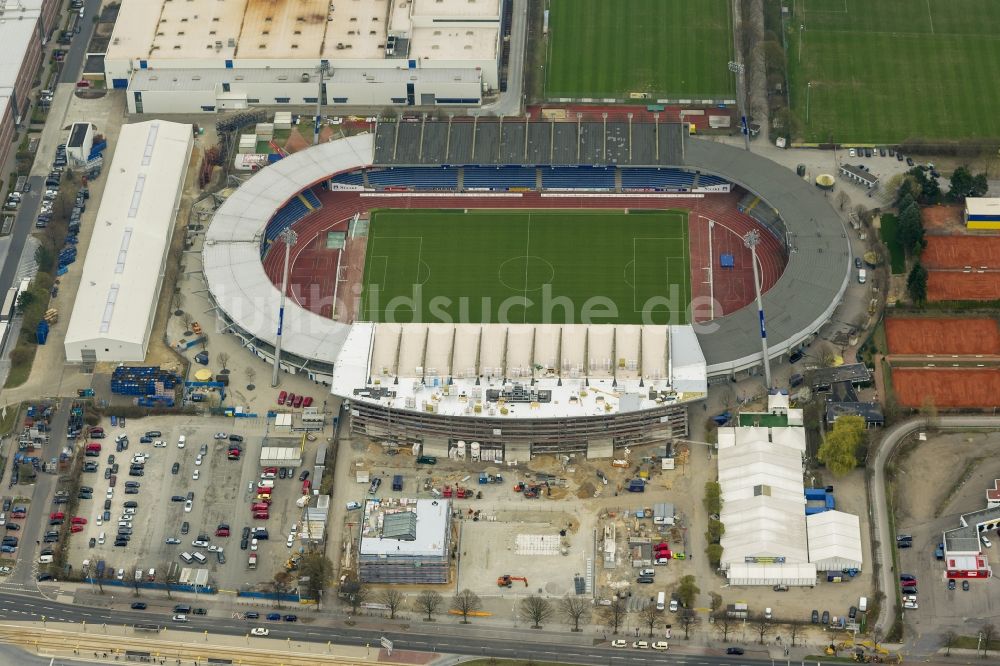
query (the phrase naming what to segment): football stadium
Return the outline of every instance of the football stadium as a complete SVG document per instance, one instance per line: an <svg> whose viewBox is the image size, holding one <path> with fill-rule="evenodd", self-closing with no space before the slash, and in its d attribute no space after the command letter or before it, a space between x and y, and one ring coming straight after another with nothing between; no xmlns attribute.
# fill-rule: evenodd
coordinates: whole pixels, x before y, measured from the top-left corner
<svg viewBox="0 0 1000 666"><path fill-rule="evenodd" d="M578 452L597 457L636 443L687 436L688 407L706 398L708 384L761 373L765 333L769 358L778 358L808 343L831 317L848 284L851 259L843 225L822 193L775 163L734 147L691 137L682 123L571 120L453 119L380 122L374 132L333 140L294 153L257 172L229 195L214 214L203 253L205 273L222 330L237 335L248 350L272 363L280 329L280 368L324 384L349 406L353 431L384 441L419 446L424 455L445 455L467 441L487 460L525 460L534 452ZM766 319L762 322L755 299L755 265ZM281 310L286 258L288 280Z"/></svg>

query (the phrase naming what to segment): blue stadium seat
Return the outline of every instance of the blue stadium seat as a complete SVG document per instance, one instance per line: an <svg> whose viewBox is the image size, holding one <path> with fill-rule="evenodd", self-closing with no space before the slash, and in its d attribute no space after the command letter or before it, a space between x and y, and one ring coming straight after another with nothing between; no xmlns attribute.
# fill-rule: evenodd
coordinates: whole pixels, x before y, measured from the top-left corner
<svg viewBox="0 0 1000 666"><path fill-rule="evenodd" d="M303 218L310 212L303 202L296 196L283 206L268 223L265 229L265 235L261 249L261 257L265 257L269 247L285 228L289 227ZM313 199L316 195L307 190ZM319 206L319 201L317 197L315 205ZM304 191L304 196L310 197Z"/></svg>
<svg viewBox="0 0 1000 666"><path fill-rule="evenodd" d="M591 167L579 166L581 167L551 167L542 169L542 181L544 189L615 189L615 172L613 168Z"/></svg>
<svg viewBox="0 0 1000 666"><path fill-rule="evenodd" d="M364 172L359 170L358 171L342 173L335 176L331 179L334 182L349 185L362 186L364 183Z"/></svg>
<svg viewBox="0 0 1000 666"><path fill-rule="evenodd" d="M380 170L373 170L368 172L368 182L370 186L379 187L397 186L420 190L445 190L457 188L457 169L443 167L431 168L407 167L399 167Z"/></svg>
<svg viewBox="0 0 1000 666"><path fill-rule="evenodd" d="M626 190L633 189L652 189L672 191L689 191L694 185L695 174L677 169L641 168L622 168L621 173L621 180L622 188Z"/></svg>
<svg viewBox="0 0 1000 666"><path fill-rule="evenodd" d="M705 186L722 185L728 182L726 179L710 174L705 174L703 173L699 175L698 185L703 187Z"/></svg>
<svg viewBox="0 0 1000 666"><path fill-rule="evenodd" d="M464 167L463 187L468 188L486 188L500 190L512 188L534 188L536 184L536 170L532 167L513 166L491 167L473 167Z"/></svg>
<svg viewBox="0 0 1000 666"><path fill-rule="evenodd" d="M317 195L310 188L303 191L302 194L308 201L311 206L315 209L318 209L322 207L322 205Z"/></svg>

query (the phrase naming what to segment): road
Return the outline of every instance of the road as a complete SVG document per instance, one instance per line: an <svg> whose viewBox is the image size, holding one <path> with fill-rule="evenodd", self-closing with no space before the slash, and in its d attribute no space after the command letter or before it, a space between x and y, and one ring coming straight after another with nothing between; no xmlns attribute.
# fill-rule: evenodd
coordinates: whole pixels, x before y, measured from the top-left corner
<svg viewBox="0 0 1000 666"><path fill-rule="evenodd" d="M502 93L496 102L468 111L469 115L518 116L521 112L523 95L524 65L526 57L526 47L528 4L528 0L513 0L512 18L508 64L507 91Z"/></svg>
<svg viewBox="0 0 1000 666"><path fill-rule="evenodd" d="M0 591L0 621L40 621L44 615L45 621L75 623L86 622L91 632L98 631L102 623L127 624L139 623L168 625L171 630L200 634L204 632L241 636L246 635L250 626L268 626L271 639L305 641L376 647L383 636L393 641L394 649L476 656L495 656L500 658L548 660L582 664L655 664L682 663L686 666L772 666L772 660L745 656L737 658L720 655L675 654L612 648L569 645L531 641L529 637L518 642L477 637L461 637L462 629L458 624L449 636L425 635L410 630L404 633L391 631L384 632L348 627L315 626L308 623L248 622L236 619L189 616L190 622L184 624L172 622L166 617L148 612L88 608L48 601Z"/></svg>
<svg viewBox="0 0 1000 666"><path fill-rule="evenodd" d="M891 532L886 494L885 467L887 461L904 438L913 433L928 427L928 419L915 418L888 428L883 435L874 459L874 474L870 489L870 506L874 508L876 528L873 547L874 556L880 564L879 589L893 592L886 594L880 607L876 627L884 637L896 618L896 573L891 566L892 554L885 549L894 547L895 537ZM979 427L1000 428L1000 417L986 416L944 416L934 419L934 426L939 429L945 429Z"/></svg>
<svg viewBox="0 0 1000 666"><path fill-rule="evenodd" d="M19 262L28 236L33 230L39 207L44 181L44 177L33 177L29 179L31 186L31 192L25 196L17 213L15 224L10 237L8 250L0 274L0 292L5 294L14 282ZM87 46L93 33L95 25L91 18L99 12L100 0L89 0L86 4L86 16L81 25L81 31L73 40L65 57L59 83L74 83L79 80ZM39 153L35 159L49 160L55 155L43 155Z"/></svg>

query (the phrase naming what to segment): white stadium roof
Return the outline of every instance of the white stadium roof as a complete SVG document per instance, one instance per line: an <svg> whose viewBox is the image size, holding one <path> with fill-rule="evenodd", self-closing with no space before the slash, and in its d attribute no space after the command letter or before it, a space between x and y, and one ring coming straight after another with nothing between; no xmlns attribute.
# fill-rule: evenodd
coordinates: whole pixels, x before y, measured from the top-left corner
<svg viewBox="0 0 1000 666"><path fill-rule="evenodd" d="M191 125L162 121L148 121L123 125L111 164L106 170L105 194L100 203L65 341L67 360L80 362L82 349L94 349L99 361L143 361L160 288L164 265L193 143Z"/></svg>
<svg viewBox="0 0 1000 666"><path fill-rule="evenodd" d="M369 133L322 144L287 157L258 172L224 202L216 212L207 233L203 253L205 274L216 303L244 331L271 345L275 343L280 297L280 292L265 274L260 255L261 240L266 225L276 210L308 186L323 180L334 173L370 166L373 156L373 137ZM301 357L334 363L351 327L310 312L289 302L286 308L282 344L283 350Z"/></svg>

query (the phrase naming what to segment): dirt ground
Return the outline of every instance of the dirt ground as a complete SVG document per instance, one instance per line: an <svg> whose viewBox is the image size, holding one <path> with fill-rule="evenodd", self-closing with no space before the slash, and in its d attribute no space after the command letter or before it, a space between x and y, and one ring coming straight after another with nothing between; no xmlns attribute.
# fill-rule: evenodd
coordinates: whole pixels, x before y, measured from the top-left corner
<svg viewBox="0 0 1000 666"><path fill-rule="evenodd" d="M904 617L908 630L915 631L918 644L935 648L940 645L940 634L949 629L972 636L984 622L997 622L1000 618L1000 609L994 589L996 580L972 581L971 591L947 590L943 563L933 558L933 550L942 539L942 531L959 526L958 514L986 507L985 491L1000 477L1000 432L969 431L944 434L928 433L927 441L918 443L897 462L896 532L914 535L913 548L899 550L900 571L913 572L920 582L919 610L907 612ZM992 548L984 550L992 566L996 567L1000 554L1000 546L994 541Z"/></svg>
<svg viewBox="0 0 1000 666"><path fill-rule="evenodd" d="M963 222L963 210L961 206L953 205L939 205L923 208L921 214L923 223L928 234L951 234L962 235L966 233Z"/></svg>
<svg viewBox="0 0 1000 666"><path fill-rule="evenodd" d="M950 368L907 368L897 367L892 369L892 379L899 403L905 406L919 408L925 405L929 398L937 408L987 408L996 406L1000 400L1000 369L996 368L968 367L960 369Z"/></svg>

